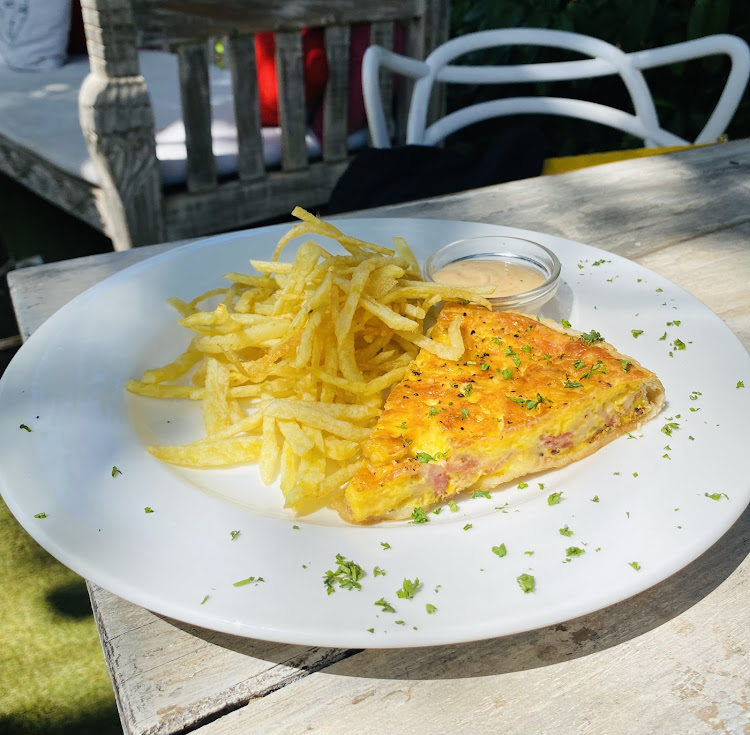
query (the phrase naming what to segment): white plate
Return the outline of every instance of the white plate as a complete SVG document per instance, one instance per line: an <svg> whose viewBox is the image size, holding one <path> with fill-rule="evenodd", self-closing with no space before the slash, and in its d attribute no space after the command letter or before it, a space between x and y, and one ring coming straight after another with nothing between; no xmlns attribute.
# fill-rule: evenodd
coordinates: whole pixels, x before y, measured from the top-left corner
<svg viewBox="0 0 750 735"><path fill-rule="evenodd" d="M405 236L421 260L438 247L461 237L500 233L535 239L555 251L563 265L563 285L543 315L568 318L577 329L598 329L616 347L658 373L666 387L667 409L633 438L624 437L570 467L530 478L528 489L509 488L485 498L460 500L457 514L446 510L426 524L394 523L365 527L346 526L328 511L297 520L283 509L279 490L261 486L256 467L188 472L160 463L144 451L145 442L187 440L201 436L198 404L155 401L125 394L125 380L176 356L188 339L164 300L172 294L186 299L222 283L221 273L248 270L247 259L268 257L286 225L214 237L160 255L113 276L74 300L39 328L14 359L0 383L0 489L11 511L43 547L84 577L126 599L167 616L218 631L283 642L348 647L401 647L454 643L519 632L573 618L627 598L668 577L702 553L728 529L750 500L750 483L744 461L750 400L750 356L729 329L700 302L668 281L627 260L587 246L546 235L483 224L428 220L363 219L340 222L347 233L388 245L393 234ZM367 571L360 591L339 589L328 597L321 579L340 553ZM396 593L405 578L422 583L414 599L399 599ZM525 595L515 580L521 573L535 576L536 590ZM234 588L233 583L254 575L265 582ZM385 613L374 602L384 597L398 612ZM566 562L567 547L584 548L585 553ZM563 492L560 504L547 505L551 492ZM491 550L503 542L508 552L502 559ZM661 430L669 421L679 425L669 437ZM687 345L683 351L671 347L677 337ZM570 538L558 533L566 524L575 534ZM374 577L375 565L387 575ZM724 493L715 501L705 494ZM112 478L113 465L123 472Z"/></svg>

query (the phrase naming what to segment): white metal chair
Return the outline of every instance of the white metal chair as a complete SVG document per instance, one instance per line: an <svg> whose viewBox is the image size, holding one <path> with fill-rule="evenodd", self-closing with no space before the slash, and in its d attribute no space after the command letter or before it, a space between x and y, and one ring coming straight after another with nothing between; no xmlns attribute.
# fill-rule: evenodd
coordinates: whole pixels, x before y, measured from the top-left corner
<svg viewBox="0 0 750 735"><path fill-rule="evenodd" d="M492 117L522 114L550 114L588 120L621 130L644 140L645 147L675 146L715 142L723 133L734 115L750 76L750 49L745 41L735 36L722 34L628 54L601 40L571 32L525 28L481 31L450 40L437 47L423 62L403 56L378 46L371 46L365 54L362 71L363 89L372 145L378 149L392 146L379 89L379 70L384 68L416 80L411 98L406 131L406 144L435 145L461 128ZM731 70L720 98L706 125L694 141L688 141L661 128L654 103L642 70L715 54L727 54L731 61ZM490 84L558 81L600 77L619 73L631 97L634 114L592 102L554 97L513 97L474 104L449 114L427 126L428 105L436 83ZM507 45L527 45L568 49L592 58L574 61L500 66L451 65L456 58L476 50Z"/></svg>

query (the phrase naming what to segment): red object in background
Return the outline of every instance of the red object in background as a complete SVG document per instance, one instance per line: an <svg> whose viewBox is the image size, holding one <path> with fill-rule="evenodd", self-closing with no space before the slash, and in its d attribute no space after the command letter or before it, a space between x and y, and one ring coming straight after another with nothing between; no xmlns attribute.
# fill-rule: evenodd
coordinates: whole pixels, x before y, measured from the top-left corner
<svg viewBox="0 0 750 735"><path fill-rule="evenodd" d="M276 81L275 40L273 32L262 32L255 35L255 49L260 105L261 124L265 126L279 126L278 101L278 91ZM323 28L302 29L303 62L306 103L310 106L322 97L328 77L328 65L325 49Z"/></svg>

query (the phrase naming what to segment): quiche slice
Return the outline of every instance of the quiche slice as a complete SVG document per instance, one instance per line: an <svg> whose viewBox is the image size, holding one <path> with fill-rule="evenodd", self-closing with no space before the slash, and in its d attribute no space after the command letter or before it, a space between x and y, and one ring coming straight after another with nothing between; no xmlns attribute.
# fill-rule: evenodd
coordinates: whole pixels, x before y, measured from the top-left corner
<svg viewBox="0 0 750 735"><path fill-rule="evenodd" d="M409 517L415 507L428 509L470 489L486 490L527 474L567 465L592 453L615 438L632 431L657 414L664 404L664 388L656 375L613 348L595 331L583 335L515 312L495 312L472 306L448 305L443 309L431 334L436 341L447 341L447 329L453 319L460 319L465 351L460 361L450 362L422 350L412 363L406 376L392 391L371 437L363 445L364 462L348 485L338 509L343 518L355 523Z"/></svg>

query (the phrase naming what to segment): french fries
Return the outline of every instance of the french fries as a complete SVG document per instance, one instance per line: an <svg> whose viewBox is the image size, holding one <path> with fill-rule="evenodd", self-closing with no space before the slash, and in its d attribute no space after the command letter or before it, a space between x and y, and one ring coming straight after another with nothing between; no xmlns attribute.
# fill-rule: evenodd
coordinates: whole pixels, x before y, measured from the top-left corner
<svg viewBox="0 0 750 735"><path fill-rule="evenodd" d="M201 401L206 436L188 445L147 447L149 452L160 460L188 467L210 468L257 462L262 481L269 485L278 479L286 506L303 515L335 503L360 464L362 442L368 438L378 418L388 391L402 378L420 348L448 359L457 359L464 352L459 319L449 326L446 343L431 339L423 327L430 308L442 300L464 300L490 307L484 296L491 288L459 288L422 281L416 259L404 238L394 238L394 250L354 238L298 207L292 214L301 220L281 238L270 261L250 260L258 274L227 273L228 288L212 289L187 302L173 297L167 300L179 314L179 323L195 334L183 353L164 366L146 370L139 380L129 380L127 390L145 397ZM297 237L334 238L347 254L333 254L310 238L301 243L292 263L278 260L287 244Z"/></svg>

